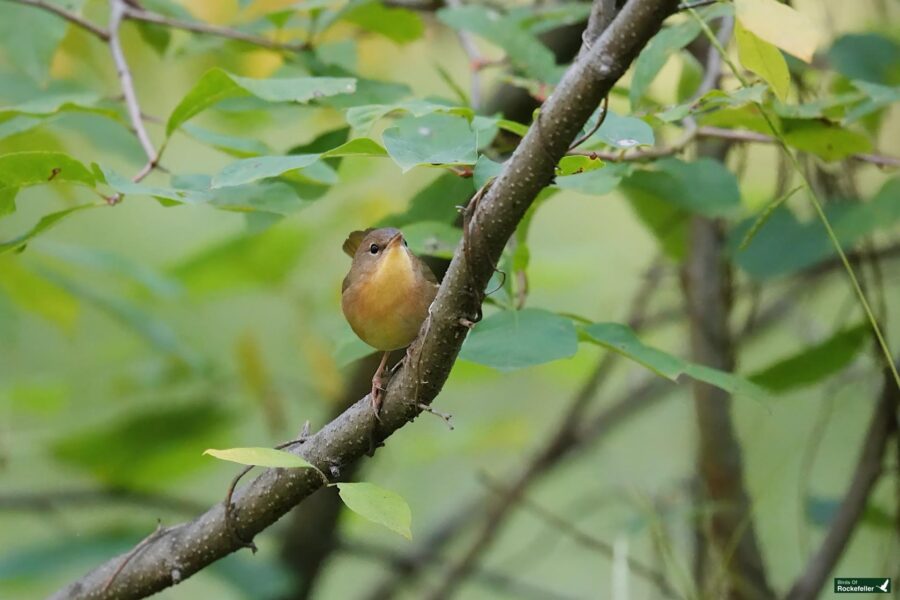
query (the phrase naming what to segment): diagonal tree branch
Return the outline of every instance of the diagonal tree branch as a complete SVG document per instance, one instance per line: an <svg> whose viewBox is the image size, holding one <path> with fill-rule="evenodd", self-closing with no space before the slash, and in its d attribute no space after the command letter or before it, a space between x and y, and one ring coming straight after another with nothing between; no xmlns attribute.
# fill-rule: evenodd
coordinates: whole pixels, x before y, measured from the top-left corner
<svg viewBox="0 0 900 600"><path fill-rule="evenodd" d="M790 600L810 600L817 598L828 577L841 557L865 509L870 494L882 473L882 465L889 441L897 432L897 412L900 407L900 392L894 383L891 371L886 368L881 396L867 430L853 477L842 502L819 549L809 560L804 570L792 586L786 597Z"/></svg>
<svg viewBox="0 0 900 600"><path fill-rule="evenodd" d="M103 41L109 41L109 32L85 19L76 13L71 12L56 4L43 0L6 0L6 1L34 7L50 12L78 26Z"/></svg>
<svg viewBox="0 0 900 600"><path fill-rule="evenodd" d="M552 180L557 163L600 102L677 5L677 0L630 0L587 55L576 61L567 71L551 97L545 103L538 118L489 190L471 207L467 222L469 233L457 249L424 328L425 333L411 346L405 366L392 378L385 395L380 423L373 420L369 399L361 399L298 448L306 460L328 473L354 462L368 452L372 441L380 442L420 414L419 403L429 404L443 387L467 332L465 320L478 320L486 286L505 245L537 194ZM105 585L124 558L116 557L56 593L52 598L142 598L184 579L243 545L226 523L224 508L220 503L192 521L170 527L131 557L129 563L106 590ZM251 539L324 484L318 474L311 470L269 469L235 493L235 526L240 538Z"/></svg>

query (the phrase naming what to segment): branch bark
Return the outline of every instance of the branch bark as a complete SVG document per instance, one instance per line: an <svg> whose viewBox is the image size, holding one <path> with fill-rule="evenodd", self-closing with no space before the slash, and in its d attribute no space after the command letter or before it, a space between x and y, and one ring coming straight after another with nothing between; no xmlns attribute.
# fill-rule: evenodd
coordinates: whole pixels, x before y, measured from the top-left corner
<svg viewBox="0 0 900 600"><path fill-rule="evenodd" d="M586 55L574 63L546 102L537 120L484 197L472 208L468 223L471 233L457 249L424 328L425 334L414 342L405 365L392 379L385 394L380 423L373 420L368 397L360 400L295 450L325 473L352 463L370 451L370 441L381 442L420 413L419 403L430 403L444 385L467 332L464 319L477 320L485 288L505 245L537 194L552 180L555 166L597 106L678 3L674 0L631 0ZM136 554L106 590L105 584L124 558L116 557L56 593L52 598L142 598L185 579L208 565L243 546L226 524L224 508L220 503L192 521L171 527ZM324 484L312 470L269 469L234 494L236 527L240 538L251 539Z"/></svg>
<svg viewBox="0 0 900 600"><path fill-rule="evenodd" d="M792 586L786 597L790 600L810 600L817 598L828 577L843 554L864 511L870 494L882 473L882 465L891 436L897 433L897 411L900 406L900 392L894 382L892 372L886 368L881 396L868 427L854 475L842 502L818 551L811 557L802 573Z"/></svg>

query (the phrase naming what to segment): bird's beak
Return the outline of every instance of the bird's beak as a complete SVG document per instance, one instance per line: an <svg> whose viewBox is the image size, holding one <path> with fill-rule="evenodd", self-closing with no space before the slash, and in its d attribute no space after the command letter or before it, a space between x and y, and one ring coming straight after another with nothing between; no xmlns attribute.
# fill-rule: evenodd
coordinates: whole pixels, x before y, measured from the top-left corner
<svg viewBox="0 0 900 600"><path fill-rule="evenodd" d="M386 248L389 249L403 244L403 237L402 233L398 233L387 242Z"/></svg>

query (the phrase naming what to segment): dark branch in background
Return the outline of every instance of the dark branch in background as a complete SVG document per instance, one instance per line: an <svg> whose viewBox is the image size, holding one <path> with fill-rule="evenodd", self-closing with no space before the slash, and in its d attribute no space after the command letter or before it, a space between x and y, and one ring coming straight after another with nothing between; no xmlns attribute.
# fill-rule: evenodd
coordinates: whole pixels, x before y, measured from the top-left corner
<svg viewBox="0 0 900 600"><path fill-rule="evenodd" d="M194 514L206 507L201 503L160 493L135 491L127 489L111 488L107 489L82 489L40 492L0 494L0 511L43 512L70 508L79 506L92 507L113 504L129 504L146 508L184 514Z"/></svg>
<svg viewBox="0 0 900 600"><path fill-rule="evenodd" d="M470 230L465 247L458 247L425 325L426 334L415 341L404 367L392 378L385 395L380 423L373 420L368 397L360 400L298 448L306 460L327 473L353 463L368 452L372 441L381 442L420 414L419 403L430 404L444 384L468 330L460 321L477 319L486 286L508 240L538 193L552 180L556 165L598 104L677 5L674 0L631 0L590 51L568 69L529 132L469 218ZM114 558L58 592L53 598L140 598L170 586L242 546L227 526L223 506L219 503L193 521L171 527L135 555L106 592L102 588L123 557ZM318 475L310 470L268 469L235 494L236 526L240 538L251 539L324 484Z"/></svg>
<svg viewBox="0 0 900 600"><path fill-rule="evenodd" d="M832 519L829 529L818 551L809 560L800 577L795 581L787 595L788 600L811 600L817 598L827 579L843 554L857 525L865 510L868 498L882 473L882 465L891 437L897 434L897 411L900 406L900 391L895 385L891 371L886 368L881 396L864 437L862 447L852 480L838 510Z"/></svg>
<svg viewBox="0 0 900 600"><path fill-rule="evenodd" d="M716 569L706 569L709 553L701 525L696 536L694 573L706 576L697 582L702 595L711 594L737 600L770 598L774 595L769 585L753 522L750 497L745 487L742 453L731 415L732 397L725 391L700 381L693 381L695 414L698 432L697 467L699 482L696 497L702 507L708 504L717 507L709 517L709 537L718 555L711 563ZM734 294L731 267L726 248L726 227L721 220L694 215L690 220L688 257L683 268L682 285L687 308L693 361L727 372L735 371L736 341L729 326ZM730 144L715 140L698 144L698 154L724 162ZM707 58L706 64L718 70L721 64L707 57L716 50L703 40L690 49L697 58ZM720 26L719 37L730 37L732 22L727 18ZM704 76L704 83L711 89L719 83L719 71L713 76ZM717 576L719 571L724 571L724 582ZM698 96L709 91L701 87Z"/></svg>

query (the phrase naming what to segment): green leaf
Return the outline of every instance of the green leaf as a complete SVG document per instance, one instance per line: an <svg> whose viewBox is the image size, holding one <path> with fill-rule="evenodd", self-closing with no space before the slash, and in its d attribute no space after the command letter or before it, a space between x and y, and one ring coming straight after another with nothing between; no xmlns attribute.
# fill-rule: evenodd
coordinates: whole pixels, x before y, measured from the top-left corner
<svg viewBox="0 0 900 600"><path fill-rule="evenodd" d="M813 153L827 161L836 161L855 154L872 152L872 143L866 135L823 120L783 119L782 122L784 139L787 144L802 151Z"/></svg>
<svg viewBox="0 0 900 600"><path fill-rule="evenodd" d="M473 187L473 180L469 178L461 178L454 174L448 172L442 174L425 187L416 193L410 201L408 209L402 213L390 215L379 221L378 226L391 226L401 228L407 224L423 221L436 221L452 225L459 217L458 207L466 204L475 191Z"/></svg>
<svg viewBox="0 0 900 600"><path fill-rule="evenodd" d="M785 102L790 88L790 75L785 59L776 47L761 39L751 32L746 30L738 20L735 25L735 35L738 47L738 55L742 65L749 70L755 73L767 82L780 101Z"/></svg>
<svg viewBox="0 0 900 600"><path fill-rule="evenodd" d="M623 178L629 175L633 166L629 163L613 163L603 165L602 168L595 169L584 172L566 176L557 177L554 184L561 189L575 190L590 195L604 195L616 189ZM598 159L592 162L601 163Z"/></svg>
<svg viewBox="0 0 900 600"><path fill-rule="evenodd" d="M588 335L588 340L624 356L644 366L661 376L674 381L684 372L685 362L681 359L654 348L645 345L638 339L633 330L625 325L614 323L595 323L584 328L584 333Z"/></svg>
<svg viewBox="0 0 900 600"><path fill-rule="evenodd" d="M250 466L259 466L273 468L312 468L318 470L304 458L298 455L282 450L264 447L244 447L240 448L220 449L208 449L203 452L204 455L209 455L219 459Z"/></svg>
<svg viewBox="0 0 900 600"><path fill-rule="evenodd" d="M346 506L359 515L372 522L382 525L408 539L412 539L411 528L411 511L406 501L399 495L394 492L369 483L349 483L344 482L336 484L339 490L339 495Z"/></svg>
<svg viewBox="0 0 900 600"><path fill-rule="evenodd" d="M188 135L198 141L230 155L243 158L271 154L272 150L266 144L254 139L238 137L211 131L192 124L184 124L181 129Z"/></svg>
<svg viewBox="0 0 900 600"><path fill-rule="evenodd" d="M420 117L407 117L399 119L394 127L387 129L383 135L384 144L391 157L401 168L404 172L418 165L439 165L474 164L477 159L477 135L466 119L452 115L435 113Z"/></svg>
<svg viewBox="0 0 900 600"><path fill-rule="evenodd" d="M347 123L355 130L368 131L375 122L389 115L407 114L417 117L422 117L436 113L445 113L464 117L468 120L474 119L474 113L471 108L457 106L417 99L389 104L374 104L355 106L349 109L346 114Z"/></svg>
<svg viewBox="0 0 900 600"><path fill-rule="evenodd" d="M581 174L603 168L605 164L600 158L583 155L570 155L562 157L557 165L555 170L558 177L562 177L577 174Z"/></svg>
<svg viewBox="0 0 900 600"><path fill-rule="evenodd" d="M662 200L673 203L690 212L712 217L732 216L740 209L740 193L735 176L720 162L710 158L702 158L689 162L674 158L660 159L655 164L657 171L636 170L622 183L626 192L641 191Z"/></svg>
<svg viewBox="0 0 900 600"><path fill-rule="evenodd" d="M462 230L445 223L434 221L426 221L403 225L403 234L410 248L415 254L433 256L447 259L452 258L454 252L462 237Z"/></svg>
<svg viewBox="0 0 900 600"><path fill-rule="evenodd" d="M68 22L51 13L36 7L22 6L6 1L3 6L3 15L0 19L0 40L6 55L6 63L22 71L39 84L43 85L47 82L53 57L67 30ZM81 1L77 1L75 7L77 13L80 7Z"/></svg>
<svg viewBox="0 0 900 600"><path fill-rule="evenodd" d="M683 48L695 39L702 29L696 20L690 19L673 26L665 27L658 32L642 50L635 62L633 75L629 90L629 98L632 109L636 108L652 82L665 64L670 55Z"/></svg>
<svg viewBox="0 0 900 600"><path fill-rule="evenodd" d="M478 158L474 167L473 178L475 187L480 189L489 181L500 175L505 164L494 161L483 154L478 156Z"/></svg>
<svg viewBox="0 0 900 600"><path fill-rule="evenodd" d="M4 241L0 241L0 254L10 250L17 249L21 247L34 237L44 232L57 224L63 219L76 212L89 208L95 208L99 206L106 206L106 204L100 202L82 205L47 214L40 218L34 227L14 238Z"/></svg>
<svg viewBox="0 0 900 600"><path fill-rule="evenodd" d="M458 31L468 31L503 49L511 63L530 77L548 83L557 83L563 70L557 67L553 53L530 32L522 28L514 16L506 16L490 8L472 5L453 8L443 8L437 12L438 20Z"/></svg>
<svg viewBox="0 0 900 600"><path fill-rule="evenodd" d="M510 371L573 356L577 351L577 333L570 319L545 310L529 308L528 309L503 311L486 318L475 326L463 345L460 354L460 358L502 371Z"/></svg>
<svg viewBox="0 0 900 600"><path fill-rule="evenodd" d="M639 117L621 116L610 110L606 116L601 126L589 139L584 142L583 147L589 148L601 142L618 149L628 149L640 146L652 146L655 142L655 137L651 126ZM598 110L589 120L584 129L584 133L593 128L599 115Z"/></svg>
<svg viewBox="0 0 900 600"><path fill-rule="evenodd" d="M835 40L827 54L828 61L834 69L849 79L862 80L872 83L891 86L900 83L900 45L895 40L878 33L867 32L856 34L845 34Z"/></svg>
<svg viewBox="0 0 900 600"><path fill-rule="evenodd" d="M263 156L240 160L226 166L212 178L210 185L212 189L222 188L242 185L265 178L274 177L290 171L304 169L318 162L321 155L317 154L300 154L298 155L274 156Z"/></svg>
<svg viewBox="0 0 900 600"><path fill-rule="evenodd" d="M853 85L867 96L866 100L850 109L845 116L844 123L852 123L874 112L892 104L900 102L900 86L891 87L875 84L860 80L854 80Z"/></svg>
<svg viewBox="0 0 900 600"><path fill-rule="evenodd" d="M337 157L387 157L388 153L386 149L375 141L370 138L363 137L352 139L337 147L327 151L322 154L322 158Z"/></svg>
<svg viewBox="0 0 900 600"><path fill-rule="evenodd" d="M735 0L736 16L744 28L764 40L809 64L822 36L820 31L808 17L791 7L776 0Z"/></svg>
<svg viewBox="0 0 900 600"><path fill-rule="evenodd" d="M357 25L366 30L381 34L399 44L411 42L421 37L424 31L424 24L418 14L407 9L386 7L380 2L373 0L367 0L362 2L354 3L342 14L341 18Z"/></svg>
<svg viewBox="0 0 900 600"><path fill-rule="evenodd" d="M55 182L74 183L93 187L96 181L92 172L80 162L64 153L47 151L25 151L0 155L0 188L18 188Z"/></svg>
<svg viewBox="0 0 900 600"><path fill-rule="evenodd" d="M598 344L639 363L657 374L676 382L681 374L685 374L695 379L720 388L736 396L744 396L760 400L768 397L763 389L741 377L702 365L691 363L652 347L643 344L629 327L615 323L595 323L582 329L588 341Z"/></svg>
<svg viewBox="0 0 900 600"><path fill-rule="evenodd" d="M79 112L103 116L127 126L127 121L119 111L112 108L99 106L103 101L102 97L93 92L83 91L70 91L66 90L43 94L20 103L14 105L0 107L0 120L14 116L50 117L65 113Z"/></svg>
<svg viewBox="0 0 900 600"><path fill-rule="evenodd" d="M747 219L731 232L729 243L736 263L753 278L761 280L787 275L812 266L835 255L835 250L818 219L801 222L788 210L783 207L773 211L767 222L759 230L744 250L738 251L742 239L753 225L754 219ZM848 250L862 237L878 230L891 230L900 220L900 204L895 199L900 196L900 178L895 177L884 184L877 194L869 202L832 202L825 206L825 212L842 247Z"/></svg>
<svg viewBox="0 0 900 600"><path fill-rule="evenodd" d="M121 194L128 195L148 196L156 198L161 198L179 203L192 204L202 204L210 201L211 196L204 191L171 188L135 182L101 165L100 170L109 186Z"/></svg>
<svg viewBox="0 0 900 600"><path fill-rule="evenodd" d="M781 392L814 384L831 375L840 371L852 362L870 336L870 327L868 323L861 323L853 327L836 332L827 339L767 366L748 376L750 380L774 392Z"/></svg>
<svg viewBox="0 0 900 600"><path fill-rule="evenodd" d="M225 99L252 96L270 102L291 102L306 103L315 99L342 94L353 94L356 90L356 78L309 77L274 79L251 79L233 75L219 68L214 68L206 72L175 108L169 118L166 127L166 132L168 136L184 123L207 108Z"/></svg>

